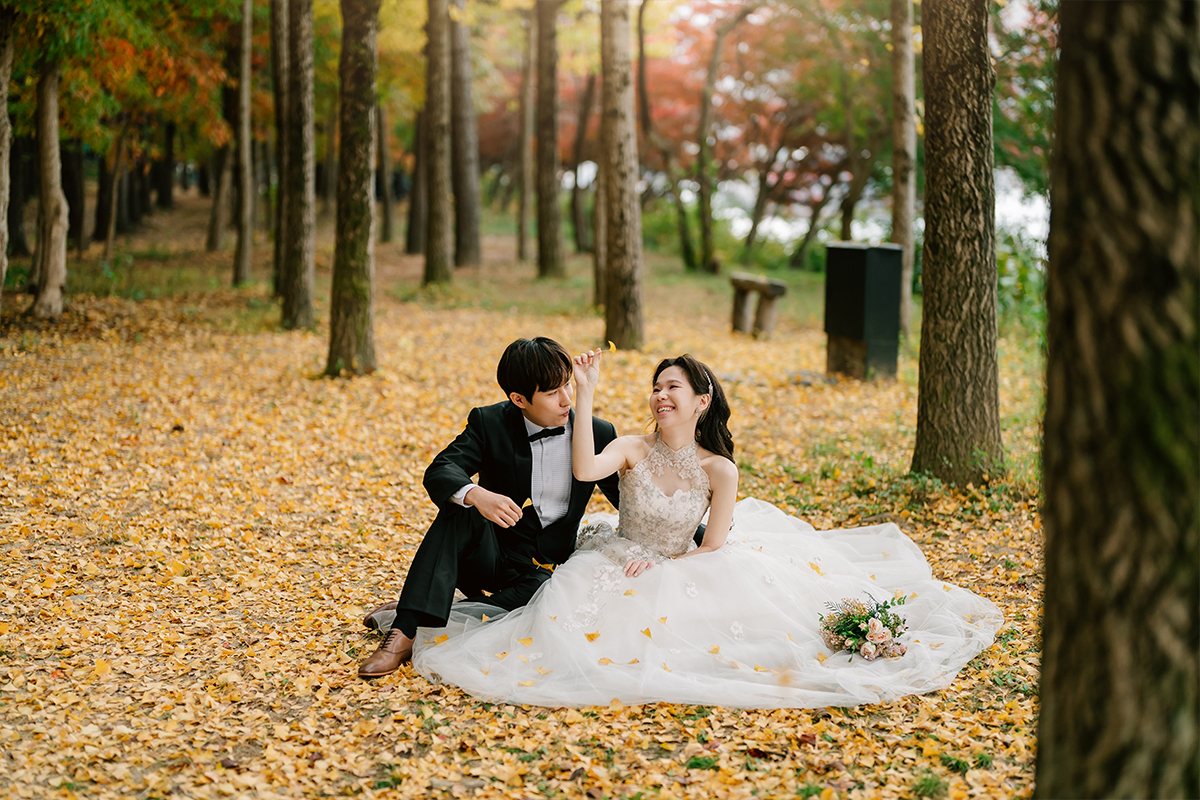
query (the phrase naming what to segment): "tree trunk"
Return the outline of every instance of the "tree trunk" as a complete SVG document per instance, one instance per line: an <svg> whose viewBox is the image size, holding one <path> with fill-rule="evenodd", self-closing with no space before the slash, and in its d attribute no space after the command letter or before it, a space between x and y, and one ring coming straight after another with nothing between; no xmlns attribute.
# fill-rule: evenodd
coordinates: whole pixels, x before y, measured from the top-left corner
<svg viewBox="0 0 1200 800"><path fill-rule="evenodd" d="M574 177L571 198L571 206L576 252L581 253L590 252L592 248L588 225L587 215L584 208L584 192L579 182L579 168L583 158L584 146L586 142L587 130L593 104L597 75L591 71L587 76L585 88L579 106L576 133L573 149L573 168Z"/></svg>
<svg viewBox="0 0 1200 800"><path fill-rule="evenodd" d="M112 212L111 198L113 194L113 175L107 158L101 156L98 161L97 193L92 237L93 241L105 241L109 222Z"/></svg>
<svg viewBox="0 0 1200 800"><path fill-rule="evenodd" d="M917 425L912 470L963 486L971 482L977 485L1005 469L999 417L997 343L997 275L994 224L995 214L992 119L994 79L988 47L986 0L925 0L923 7L923 82L925 93L926 179L923 317L920 348Z"/></svg>
<svg viewBox="0 0 1200 800"><path fill-rule="evenodd" d="M1045 596L1035 797L1200 798L1200 515L1200 234L1200 23L1194 2L1071 2L1060 7L1060 55L1057 72L1056 143L1051 172L1051 214L1047 292L1047 365L1044 443Z"/></svg>
<svg viewBox="0 0 1200 800"><path fill-rule="evenodd" d="M336 207L336 238L330 306L330 342L326 371L330 375L371 373L377 368L373 327L374 230L375 216L376 113L377 41L379 0L342 0L343 38L339 67L340 93L340 130L338 192Z"/></svg>
<svg viewBox="0 0 1200 800"><path fill-rule="evenodd" d="M406 254L424 254L426 247L426 238L428 231L428 135L426 125L427 116L423 110L417 114L414 126L414 159L412 185L410 190L406 236Z"/></svg>
<svg viewBox="0 0 1200 800"><path fill-rule="evenodd" d="M6 277L8 262L7 252L9 243L7 220L9 207L11 182L10 161L12 146L12 131L7 112L7 106L9 83L11 77L14 48L14 29L16 13L14 7L0 5L0 109L5 109L4 113L0 113L0 311L3 307L2 298Z"/></svg>
<svg viewBox="0 0 1200 800"><path fill-rule="evenodd" d="M257 194L254 188L252 157L253 140L251 133L251 65L253 0L242 0L242 11L239 56L238 104L237 121L238 186L239 194L237 236L232 283L235 287L249 283L251 276L251 260L253 245L253 211Z"/></svg>
<svg viewBox="0 0 1200 800"><path fill-rule="evenodd" d="M331 100L329 111L325 126L325 157L322 172L322 203L323 213L328 213L335 200L338 166L337 155L338 99L335 95Z"/></svg>
<svg viewBox="0 0 1200 800"><path fill-rule="evenodd" d="M29 197L30 179L29 156L32 149L32 138L24 136L12 137L12 147L8 163L10 182L10 193L7 215L8 253L12 256L30 256L30 251L26 235L24 222L25 208Z"/></svg>
<svg viewBox="0 0 1200 800"><path fill-rule="evenodd" d="M640 349L644 341L641 223L637 189L638 163L630 42L629 0L610 0L601 6L602 106L602 150L607 182L605 189L607 271L605 299L606 339L623 349Z"/></svg>
<svg viewBox="0 0 1200 800"><path fill-rule="evenodd" d="M116 222L116 232L122 234L129 233L132 229L130 209L130 196L131 170L126 164L118 174L117 183Z"/></svg>
<svg viewBox="0 0 1200 800"><path fill-rule="evenodd" d="M892 241L903 248L902 263L900 309L901 336L906 340L911 340L911 312L915 238L914 234L916 185L916 169L915 82L913 40L913 0L892 0L891 13L893 56L893 81L892 85L893 117L892 134L893 148Z"/></svg>
<svg viewBox="0 0 1200 800"><path fill-rule="evenodd" d="M517 235L517 259L523 262L529 260L528 243L529 226L533 216L534 180L535 182L533 143L535 120L535 80L537 45L537 15L531 10L527 16L527 39L523 67L520 101L520 131L519 150L520 190Z"/></svg>
<svg viewBox="0 0 1200 800"><path fill-rule="evenodd" d="M81 240L84 223L84 182L82 156L82 142L78 138L68 140L60 145L62 165L62 187L69 206L68 221L68 242Z"/></svg>
<svg viewBox="0 0 1200 800"><path fill-rule="evenodd" d="M700 225L701 243L700 266L704 271L715 274L720 270L715 254L713 236L711 159L712 153L708 140L711 132L711 122L712 98L725 40L735 27L757 7L757 2L743 6L736 14L718 27L700 101L698 130L697 177L699 184Z"/></svg>
<svg viewBox="0 0 1200 800"><path fill-rule="evenodd" d="M424 284L449 282L452 277L452 231L450 143L450 61L449 0L428 0L428 52L426 109L428 169L426 174L429 199Z"/></svg>
<svg viewBox="0 0 1200 800"><path fill-rule="evenodd" d="M743 248L743 260L748 261L756 242L759 228L766 211L769 194L779 182L771 183L769 177L774 165L774 160L763 164L762 168L758 169L758 189L751 217L751 227L746 237Z"/></svg>
<svg viewBox="0 0 1200 800"><path fill-rule="evenodd" d="M103 258L106 263L111 266L113 262L115 240L118 224L118 214L114 212L118 205L118 192L122 181L111 176L123 175L124 168L123 155L124 145L130 123L127 118L121 128L113 145L113 164L111 168L107 168L107 159L101 159L101 167L108 170L110 177L106 191L107 203L110 210L106 221L105 232L105 245Z"/></svg>
<svg viewBox="0 0 1200 800"><path fill-rule="evenodd" d="M378 147L378 156L379 170L382 178L380 182L382 199L382 227L380 241L385 243L393 241L395 222L395 201L392 182L393 171L390 148L390 138L391 132L386 103L381 101L377 105Z"/></svg>
<svg viewBox="0 0 1200 800"><path fill-rule="evenodd" d="M594 237L593 260L593 305L598 308L606 306L608 273L607 266L607 242L606 191L607 183L605 160L602 153L599 161L595 183L595 193L593 203L593 231Z"/></svg>
<svg viewBox="0 0 1200 800"><path fill-rule="evenodd" d="M824 224L820 218L821 212L832 196L827 188L823 193L821 199L810 207L810 219L809 226L790 258L788 266L792 269L803 269L806 263L806 255L811 243Z"/></svg>
<svg viewBox="0 0 1200 800"><path fill-rule="evenodd" d="M39 318L56 318L63 312L63 295L66 273L67 231L68 204L62 188L59 134L59 90L61 74L61 62L47 58L42 60L37 88L36 124L40 173L39 200L38 263L33 270L38 276L35 299L29 310L30 315Z"/></svg>
<svg viewBox="0 0 1200 800"><path fill-rule="evenodd" d="M271 22L270 32L273 79L277 180L276 187L272 274L273 296L282 297L281 279L285 257L287 233L286 223L287 219L288 153L288 137L286 133L288 102L288 0L270 0Z"/></svg>
<svg viewBox="0 0 1200 800"><path fill-rule="evenodd" d="M206 242L206 252L220 252L224 247L232 188L232 148L228 145L224 145L215 152L212 159L211 178L215 185L212 197Z"/></svg>
<svg viewBox="0 0 1200 800"><path fill-rule="evenodd" d="M153 200L150 164L148 160L144 159L138 162L137 177L139 220L143 215L148 216L153 213Z"/></svg>
<svg viewBox="0 0 1200 800"><path fill-rule="evenodd" d="M174 142L176 131L176 124L172 121L168 121L164 126L164 142L163 157L159 163L156 172L157 203L159 208L168 209L173 208L173 190L175 166L174 149Z"/></svg>
<svg viewBox="0 0 1200 800"><path fill-rule="evenodd" d="M478 128L472 93L473 71L470 46L470 32L465 22L451 21L452 135L452 173L455 213L455 266L478 266L482 259L480 235L481 197ZM460 14L465 7L465 0L453 0Z"/></svg>
<svg viewBox="0 0 1200 800"><path fill-rule="evenodd" d="M558 145L557 38L557 14L561 3L557 0L546 0L537 4L537 39L538 43L537 66L536 155L538 261L538 276L560 278L566 275L561 228L561 216L559 206L559 177L560 159Z"/></svg>
<svg viewBox="0 0 1200 800"><path fill-rule="evenodd" d="M287 210L284 267L281 276L282 311L281 320L285 329L305 329L314 326L313 296L315 280L315 173L313 17L312 0L289 0L288 17L288 119L286 127L288 139Z"/></svg>

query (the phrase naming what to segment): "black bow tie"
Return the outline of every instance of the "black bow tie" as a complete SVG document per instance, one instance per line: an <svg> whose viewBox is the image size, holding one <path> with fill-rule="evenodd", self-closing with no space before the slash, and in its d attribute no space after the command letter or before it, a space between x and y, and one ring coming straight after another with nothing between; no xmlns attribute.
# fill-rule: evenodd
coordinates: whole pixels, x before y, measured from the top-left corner
<svg viewBox="0 0 1200 800"><path fill-rule="evenodd" d="M565 426L557 426L559 427L545 428L535 433L529 435L528 440L532 442L548 437L563 435L565 432Z"/></svg>

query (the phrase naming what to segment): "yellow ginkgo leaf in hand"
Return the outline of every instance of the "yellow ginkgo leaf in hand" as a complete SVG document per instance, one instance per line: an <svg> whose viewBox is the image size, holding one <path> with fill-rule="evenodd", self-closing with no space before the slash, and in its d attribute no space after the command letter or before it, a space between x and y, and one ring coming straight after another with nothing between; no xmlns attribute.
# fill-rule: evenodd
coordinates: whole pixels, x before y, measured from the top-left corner
<svg viewBox="0 0 1200 800"><path fill-rule="evenodd" d="M527 498L524 503L523 502L522 508L526 508L532 505L532 500L531 498Z"/></svg>
<svg viewBox="0 0 1200 800"><path fill-rule="evenodd" d="M616 352L617 348L614 343L610 340L608 342L608 348L609 352Z"/></svg>

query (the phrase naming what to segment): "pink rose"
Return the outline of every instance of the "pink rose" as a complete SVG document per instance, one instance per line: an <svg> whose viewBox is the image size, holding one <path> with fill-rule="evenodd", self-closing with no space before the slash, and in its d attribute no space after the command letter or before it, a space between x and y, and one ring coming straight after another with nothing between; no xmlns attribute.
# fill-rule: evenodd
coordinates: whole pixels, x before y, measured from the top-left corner
<svg viewBox="0 0 1200 800"><path fill-rule="evenodd" d="M870 618L868 632L866 637L868 641L878 644L882 644L887 642L892 638L892 634L884 624L877 618Z"/></svg>
<svg viewBox="0 0 1200 800"><path fill-rule="evenodd" d="M874 660L877 653L877 649L873 643L865 642L860 649L860 654L868 661Z"/></svg>

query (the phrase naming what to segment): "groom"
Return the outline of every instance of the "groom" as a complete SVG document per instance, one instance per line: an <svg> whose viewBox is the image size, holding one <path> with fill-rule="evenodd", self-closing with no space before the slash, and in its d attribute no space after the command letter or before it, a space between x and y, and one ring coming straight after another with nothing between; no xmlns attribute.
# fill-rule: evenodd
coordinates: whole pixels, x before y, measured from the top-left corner
<svg viewBox="0 0 1200 800"><path fill-rule="evenodd" d="M556 566L572 555L577 529L596 483L575 481L571 465L572 400L572 360L560 344L546 337L516 340L505 349L497 368L497 380L509 400L471 410L465 430L434 459L424 475L424 486L439 510L416 553L398 600L375 609L364 622L370 624L391 606L396 618L379 649L360 664L359 677L372 678L388 675L410 658L417 627L441 627L447 622L456 587L468 596L509 610L526 604ZM595 418L591 420L597 454L617 436L612 424ZM614 506L618 504L616 473L597 483Z"/></svg>

